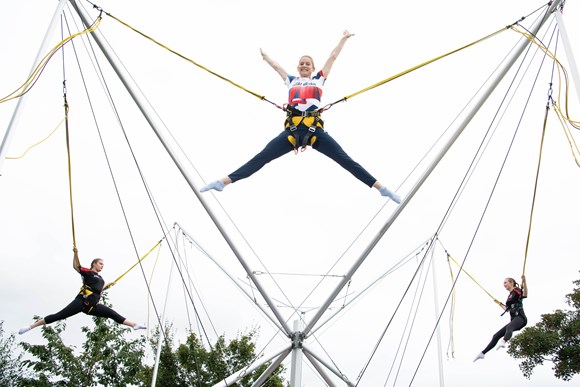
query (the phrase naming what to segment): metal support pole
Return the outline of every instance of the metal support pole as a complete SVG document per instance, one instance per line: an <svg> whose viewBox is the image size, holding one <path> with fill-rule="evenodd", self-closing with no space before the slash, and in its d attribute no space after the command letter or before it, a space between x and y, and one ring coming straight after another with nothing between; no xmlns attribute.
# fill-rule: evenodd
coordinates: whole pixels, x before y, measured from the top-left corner
<svg viewBox="0 0 580 387"><path fill-rule="evenodd" d="M292 339L292 360L291 364L290 387L300 387L302 382L302 360L303 354L302 350L303 342L303 335L301 331L304 322L300 319L294 321L294 333Z"/></svg>
<svg viewBox="0 0 580 387"><path fill-rule="evenodd" d="M311 357L318 361L319 363L323 365L329 370L336 375L350 387L356 387L353 383L348 380L348 378L326 362L310 350L309 350L307 346L303 346L303 349L304 353L307 357Z"/></svg>
<svg viewBox="0 0 580 387"><path fill-rule="evenodd" d="M195 185L192 178L172 148L162 130L163 126L159 119L155 116L151 114L148 108L150 106L137 87L131 77L128 77L123 67L118 62L117 58L111 54L112 51L105 39L103 39L99 31L95 30L91 34L97 44L127 90L164 147L196 196L218 229L224 239L245 270L248 276L252 281L276 317L281 327L287 335L291 334L290 328L274 303L270 298L242 256L234 241L230 238L225 229L211 210ZM80 7L78 7L76 0L69 0L85 25L86 26L90 25L88 18Z"/></svg>
<svg viewBox="0 0 580 387"><path fill-rule="evenodd" d="M341 281L305 328L304 333L308 334L313 327L326 311L331 304L349 281L383 236L403 210L411 199L433 171L438 164L482 106L525 49L530 43L528 39L521 41L510 57L501 69L497 72L495 77L482 92L474 107L463 120L435 159L410 190L403 200L394 211L384 225ZM560 0L555 0L549 7L544 16L540 19L530 28L530 32L535 36L548 17L560 5Z"/></svg>
<svg viewBox="0 0 580 387"><path fill-rule="evenodd" d="M322 328L326 324L332 320L340 313L344 311L349 306L355 302L380 281L386 277L389 274L399 268L400 262L398 262L382 274L360 291L355 294L345 303L333 313L324 321L318 324L311 332L314 333Z"/></svg>
<svg viewBox="0 0 580 387"><path fill-rule="evenodd" d="M13 136L13 130L18 120L28 94L25 94L19 97L14 111L2 141L0 144L0 173L6 156L8 146ZM40 59L46 50L50 36L56 25L64 7L68 0L60 0L45 35L32 66L29 76L31 75L38 64Z"/></svg>
<svg viewBox="0 0 580 387"><path fill-rule="evenodd" d="M165 337L163 330L164 328L162 324L158 328L160 329L157 348L156 351L156 357L153 372L151 387L155 387L156 383L158 368L159 364L163 338ZM164 304L162 315L160 320L163 325L164 324L165 319L164 318L166 310L168 298L169 297L171 281L173 269L175 264L172 259L167 286Z"/></svg>
<svg viewBox="0 0 580 387"><path fill-rule="evenodd" d="M304 352L304 356L308 359L319 374L327 384L330 387L336 387L336 385L330 378L326 373L324 369L323 369L318 361L307 352Z"/></svg>
<svg viewBox="0 0 580 387"><path fill-rule="evenodd" d="M252 385L252 387L259 387L263 385L267 380L274 370L277 368L290 352L290 349L289 349L283 353L273 362L270 365L262 374Z"/></svg>
<svg viewBox="0 0 580 387"><path fill-rule="evenodd" d="M436 329L437 345L438 365L439 377L439 381L440 387L444 387L444 377L442 355L442 351L441 336L440 327L438 323ZM437 288L436 269L435 261L432 256L431 262L433 279L433 289L435 316L435 321L437 322L439 318L439 304Z"/></svg>
<svg viewBox="0 0 580 387"><path fill-rule="evenodd" d="M291 348L287 346L281 350L269 355L259 359L247 367L245 367L241 370L231 375L227 378L215 384L213 387L231 386L238 381L264 364L278 356L284 358L290 353Z"/></svg>
<svg viewBox="0 0 580 387"><path fill-rule="evenodd" d="M560 36L561 36L568 60L573 83L574 83L577 97L580 103L580 77L570 42L562 13L556 10L555 15L560 32ZM558 101L559 103L562 101Z"/></svg>
<svg viewBox="0 0 580 387"><path fill-rule="evenodd" d="M175 222L175 226L176 226L189 238L194 242L203 254L207 257L236 285L241 292L245 294L248 299L252 301L255 306L263 312L265 316L271 320L276 326L277 322L273 318L266 310L263 306L254 301L254 297L247 291L242 287L232 274L231 274L206 251L205 248L200 245L182 226Z"/></svg>

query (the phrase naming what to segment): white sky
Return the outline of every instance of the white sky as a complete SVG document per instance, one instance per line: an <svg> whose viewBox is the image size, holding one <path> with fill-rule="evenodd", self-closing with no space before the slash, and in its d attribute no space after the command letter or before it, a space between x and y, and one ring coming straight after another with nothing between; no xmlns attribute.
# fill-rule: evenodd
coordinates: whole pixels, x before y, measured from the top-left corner
<svg viewBox="0 0 580 387"><path fill-rule="evenodd" d="M357 35L348 41L326 84L324 102L331 103L408 68L486 36L541 7L544 3L525 1L436 2L421 0L407 3L316 1L305 7L270 1L156 2L127 0L98 2L103 9L187 57L280 105L287 91L276 73L260 58L261 47L291 73L300 55L311 54L320 67L346 28ZM382 208L385 199L312 149L298 155L288 154L217 195L203 194L208 205L235 242L253 271L294 274L257 277L292 326L291 304L300 308L308 321L340 280L330 277L317 286L323 274L344 275L395 209L393 202ZM405 196L426 165L412 173L413 168L520 37L510 30L496 37L335 106L325 113L326 128L348 153L385 184ZM230 173L264 146L282 128L283 112L156 46L105 15L100 29L192 163L186 166L197 187ZM72 239L64 125L48 140L19 160L5 160L0 171L0 242L3 247L0 294L5 331L10 332L68 304L81 283L71 267ZM163 234L122 135L80 39L74 41L122 203L121 209L70 43L65 50L71 138L76 241L84 266L94 257L105 258L104 278L114 280L155 244ZM519 278L523 267L538 151L551 65L541 72L512 150L477 234L477 229L514 129L522 114L537 67L533 64L440 236L441 243L458 262L467 256L465 269L499 300L505 301L504 276ZM552 110L546 134L526 269L531 295L524 305L531 326L556 308L565 308L564 298L578 277L579 171L561 127ZM360 267L348 289L349 300L435 233L514 74L510 73ZM555 379L549 364L536 370L531 380L523 378L517 364L505 351L491 351L484 361L471 362L492 336L508 320L486 294L464 274L457 283L453 333L449 327L449 304L441 321L443 378L446 386L556 386L565 384ZM244 279L246 274L201 205L100 54L98 58L136 158L167 228L178 222L234 276ZM412 277L418 261L414 258L403 268L392 273L305 343L355 383ZM409 385L434 327L436 303L441 309L452 285L444 253L438 247L433 256L436 276L430 272L398 377L399 358L385 383L402 336L417 284L413 285L358 385ZM203 323L212 341L216 331L229 339L252 326L260 326L259 349L271 354L288 342L218 269L191 249L186 258L196 288L212 322L203 314ZM34 1L10 2L0 14L2 61L0 96L5 96L25 81L58 2ZM7 154L15 157L47 135L62 120L62 51L57 53L27 96ZM136 268L108 292L115 309L133 321L156 323L147 295L144 275ZM165 244L154 271L154 256L143 263L158 310L162 310L171 260ZM173 274L166 314L182 340L189 322L180 279ZM412 385L433 386L439 381L437 343L433 339ZM569 0L563 14L578 61L580 5ZM80 326L93 324L85 315L67 319L66 344L81 346ZM2 137L17 103L13 101L0 105L0 125ZM303 386L325 385L305 363ZM579 119L578 96L571 91L569 105L572 118ZM41 344L40 329L17 339ZM455 343L455 358L448 358L445 352L451 335ZM60 25L50 37L49 48L60 42ZM78 22L66 9L70 30L78 31ZM568 60L561 45L556 56L568 68ZM552 27L541 32L544 41L549 41ZM438 301L434 303L433 278L436 283ZM196 307L204 309L196 293Z"/></svg>

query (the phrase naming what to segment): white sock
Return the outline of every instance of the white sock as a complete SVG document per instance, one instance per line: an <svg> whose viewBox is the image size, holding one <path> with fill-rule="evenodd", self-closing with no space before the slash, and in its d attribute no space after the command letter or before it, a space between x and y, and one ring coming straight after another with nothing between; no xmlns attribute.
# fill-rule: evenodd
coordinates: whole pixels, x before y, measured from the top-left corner
<svg viewBox="0 0 580 387"><path fill-rule="evenodd" d="M28 326L20 328L18 332L20 335L25 333L29 331L30 330L31 330L30 326Z"/></svg>
<svg viewBox="0 0 580 387"><path fill-rule="evenodd" d="M480 354L479 352L474 360L474 362L478 360L486 358L485 357L485 353L484 355L481 351Z"/></svg>
<svg viewBox="0 0 580 387"><path fill-rule="evenodd" d="M208 184L200 189L200 192L205 192L209 190L213 189L217 191L223 191L224 187L225 189L225 185L221 180L217 180Z"/></svg>
<svg viewBox="0 0 580 387"><path fill-rule="evenodd" d="M144 325L136 324L137 325L133 326L133 330L136 330L144 329L148 328Z"/></svg>
<svg viewBox="0 0 580 387"><path fill-rule="evenodd" d="M496 349L497 350L501 349L499 348L503 348L505 347L507 342L502 338L498 343L498 345Z"/></svg>
<svg viewBox="0 0 580 387"><path fill-rule="evenodd" d="M395 202L399 205L401 201L401 197L397 194L388 189L386 186L382 186L379 190L382 196L386 196L390 198Z"/></svg>

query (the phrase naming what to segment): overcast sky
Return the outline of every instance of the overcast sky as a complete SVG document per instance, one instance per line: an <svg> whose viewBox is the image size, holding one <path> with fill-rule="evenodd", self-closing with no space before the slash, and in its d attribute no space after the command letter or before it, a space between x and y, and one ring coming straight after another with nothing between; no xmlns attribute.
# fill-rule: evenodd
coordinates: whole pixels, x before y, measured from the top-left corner
<svg viewBox="0 0 580 387"><path fill-rule="evenodd" d="M505 302L504 277L521 277L527 248L526 273L531 291L524 305L530 326L538 322L543 314L566 306L564 298L579 275L578 255L580 172L560 123L551 109L545 138L529 243L528 231L544 114L551 81L557 101L565 103L563 88L550 63L537 71L543 56L533 47L517 76L514 67L415 195L409 199L408 193L435 157L459 114L522 36L508 29L479 44L333 106L324 115L326 129L350 155L385 185L407 198L401 212L319 323L323 323L344 304L348 306L305 342L309 348L355 383L363 370L360 386L399 385L436 386L441 375L446 386L560 386L548 362L527 381L516 363L504 350L490 352L484 361L471 362L498 329L509 321L490 297L465 274L458 278L453 315L448 297L452 284L446 251L494 297ZM265 1L159 2L126 0L97 2L104 10L202 66L281 106L288 91L278 75L260 58L260 47L292 74L301 55L310 54L320 69L346 28L352 33L326 82L323 102L331 103L417 65L482 38L530 14L521 24L528 28L538 16L542 1L431 2L315 1L306 5ZM7 156L18 156L57 127L63 117L63 72L66 80L71 142L72 185L76 242L84 266L97 256L105 259L104 279L114 280L148 251L176 221L266 309L266 303L249 285L244 269L100 52L96 56L105 80L100 82L87 52L99 48L78 37L62 51L54 56L24 100ZM397 208L315 150L277 159L250 178L227 187L223 192L202 194L205 203L291 327L299 311L308 323ZM281 128L285 114L272 105L157 46L105 14L99 28L156 113L171 146L196 188L231 172L261 149ZM19 159L4 160L0 170L0 242L3 247L0 292L4 330L9 333L68 304L81 284L71 265L73 244L64 124L51 137ZM165 317L174 324L177 340L183 340L190 328L199 333L191 302L185 299L180 272L189 287L209 340L223 334L230 339L252 327L259 327L259 351L273 353L289 342L224 273L190 244L180 245L178 258L187 264L169 276L172 259L166 240L163 245L107 293L116 310L128 318L154 327L169 288ZM58 1L9 2L0 15L1 50L0 95L4 97L26 81ZM42 55L66 36L82 29L72 8L67 6ZM578 59L580 5L568 0L563 13L571 44ZM68 318L64 342L80 348L83 337L79 327L93 324L85 315ZM3 137L18 101L0 104L0 133ZM325 385L306 361L303 371L303 386ZM572 119L580 116L578 94L570 84L568 107ZM538 34L554 50L553 17ZM43 343L40 329L17 337L18 342ZM436 249L425 256L422 247L442 226ZM560 37L555 54L568 70L570 64ZM435 336L428 342L440 312L440 350ZM477 165L463 190L460 185L474 159ZM94 19L98 13L87 3L80 2ZM482 140L487 130L495 133L490 140ZM454 358L447 351L453 338ZM480 144L486 152L476 157ZM391 270L401 260L405 266Z"/></svg>

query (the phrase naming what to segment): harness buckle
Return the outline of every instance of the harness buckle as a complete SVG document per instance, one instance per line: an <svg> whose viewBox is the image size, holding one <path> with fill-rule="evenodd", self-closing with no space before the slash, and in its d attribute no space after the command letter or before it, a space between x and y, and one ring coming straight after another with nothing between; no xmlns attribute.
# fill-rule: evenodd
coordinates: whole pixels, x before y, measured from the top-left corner
<svg viewBox="0 0 580 387"><path fill-rule="evenodd" d="M303 111L295 108L289 105L286 105L284 109L287 112L288 116L310 117L317 117L321 115L321 113L319 110Z"/></svg>

